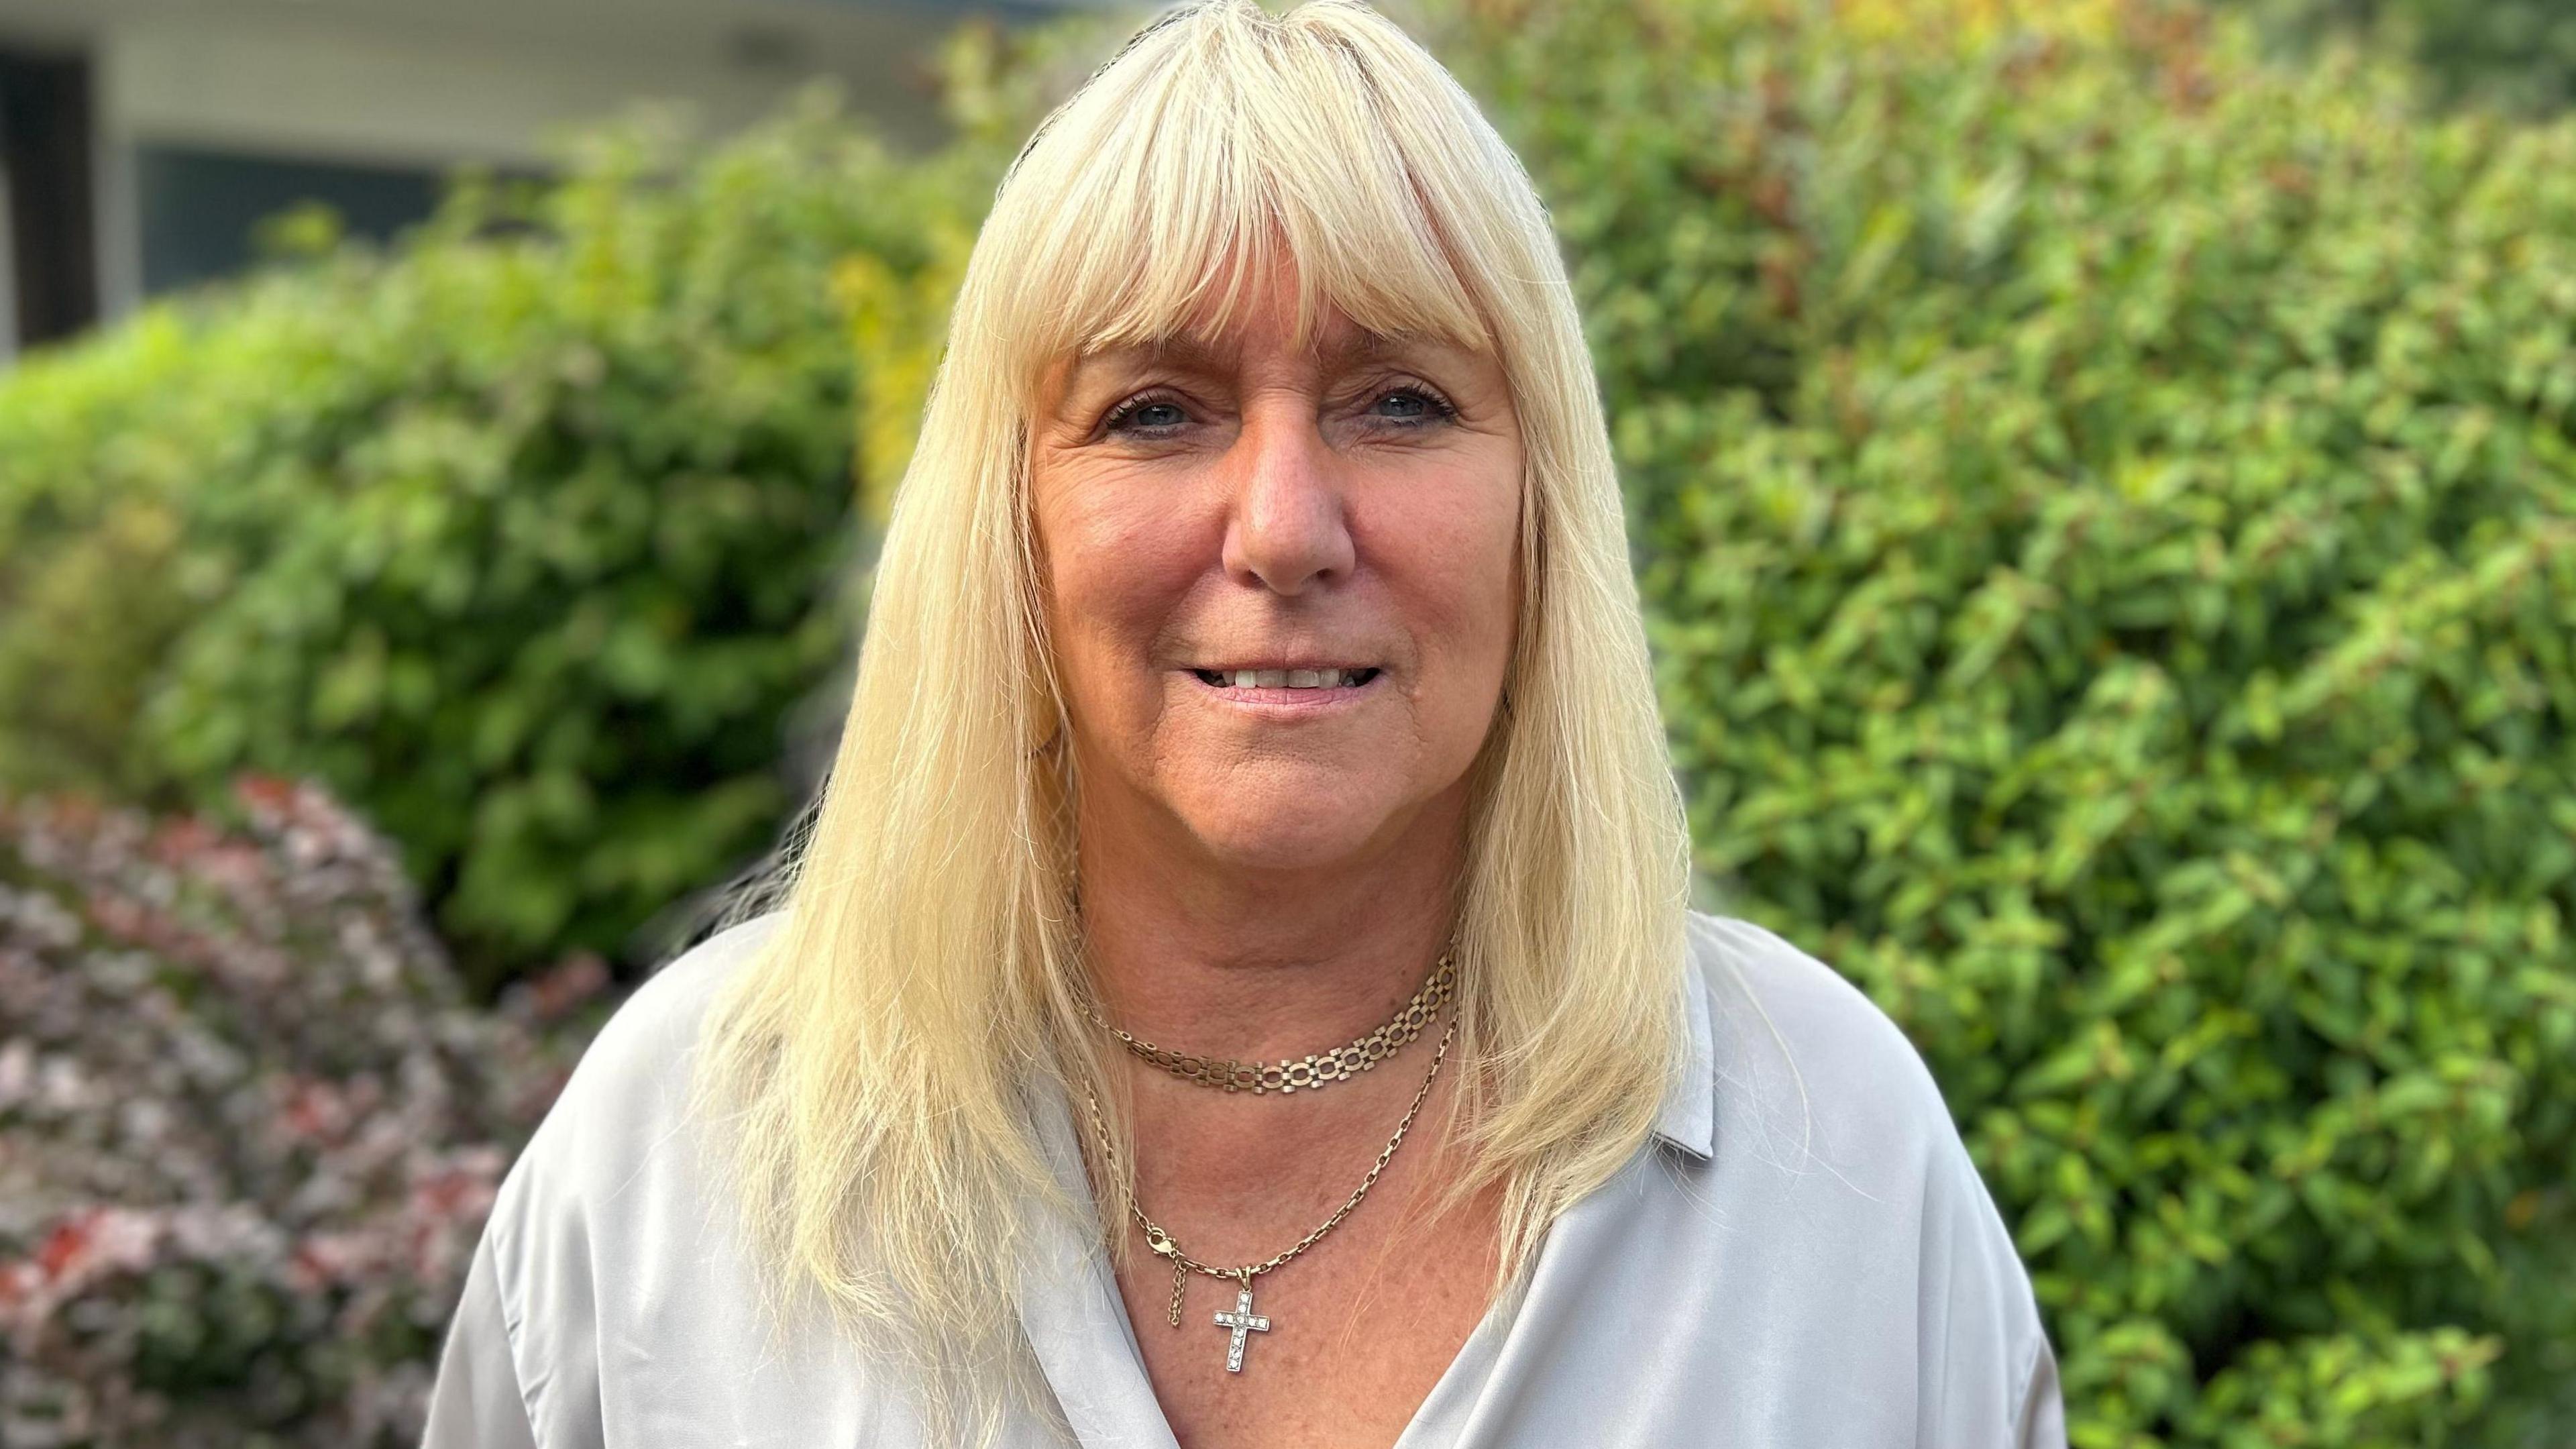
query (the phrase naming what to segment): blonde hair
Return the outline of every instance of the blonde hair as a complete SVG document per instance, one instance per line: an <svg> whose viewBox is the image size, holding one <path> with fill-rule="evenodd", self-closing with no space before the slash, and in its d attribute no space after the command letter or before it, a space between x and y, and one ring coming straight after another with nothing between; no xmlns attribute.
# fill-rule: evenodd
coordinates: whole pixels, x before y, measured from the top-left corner
<svg viewBox="0 0 2576 1449"><path fill-rule="evenodd" d="M1029 422L1046 367L1085 348L1220 332L1283 247L1295 275L1300 339L1333 307L1372 333L1426 335L1487 350L1508 378L1525 454L1520 618L1501 711L1477 760L1455 931L1461 975L1457 1090L1440 1130L1470 1166L1443 1202L1501 1184L1504 1292L1557 1214L1615 1173L1646 1139L1687 1046L1679 998L1690 857L1681 801L1667 762L1610 449L1574 302L1543 206L1518 161L1451 76L1398 27L1354 0L1316 0L1280 17L1240 0L1174 9L1147 25L1043 123L1007 173L969 261L916 450L894 501L847 722L809 839L784 867L785 915L712 1008L696 1077L703 1107L722 1116L736 1204L777 1306L814 1296L850 1334L919 1373L936 1442L988 1442L1008 1413L995 1384L1030 1380L1012 1295L1032 1213L1077 1213L1046 1169L1024 1091L1041 1076L1119 1102L1077 995L1085 968L1070 898L1074 791L1039 597L1025 476ZM1129 1183L1107 1182L1097 1212L1121 1254ZM1122 1111L1110 1115L1120 1163L1129 1162Z"/></svg>

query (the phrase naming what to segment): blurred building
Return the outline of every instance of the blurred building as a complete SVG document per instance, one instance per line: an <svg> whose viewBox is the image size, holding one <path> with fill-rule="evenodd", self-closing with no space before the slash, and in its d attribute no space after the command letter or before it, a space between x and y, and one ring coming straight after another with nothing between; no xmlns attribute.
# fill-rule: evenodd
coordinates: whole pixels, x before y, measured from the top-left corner
<svg viewBox="0 0 2576 1449"><path fill-rule="evenodd" d="M827 76L898 140L930 141L938 124L920 61L941 34L975 13L1012 21L1039 17L1069 0L997 0L971 5L918 0L0 0L0 363L28 345L72 334L155 293L236 270L251 259L257 222L299 201L327 203L356 235L387 236L428 213L445 169L465 161L534 172L546 166L549 140L567 128L644 103L679 103L711 131L760 117L801 85Z"/></svg>

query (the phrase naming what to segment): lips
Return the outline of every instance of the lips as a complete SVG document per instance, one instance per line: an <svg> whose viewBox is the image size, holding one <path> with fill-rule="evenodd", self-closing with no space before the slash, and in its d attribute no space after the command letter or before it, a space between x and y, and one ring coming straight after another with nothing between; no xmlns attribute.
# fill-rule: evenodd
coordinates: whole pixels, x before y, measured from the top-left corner
<svg viewBox="0 0 2576 1449"><path fill-rule="evenodd" d="M1291 664L1192 668L1189 672L1211 687L1306 689L1364 686L1382 670L1376 666L1299 663Z"/></svg>

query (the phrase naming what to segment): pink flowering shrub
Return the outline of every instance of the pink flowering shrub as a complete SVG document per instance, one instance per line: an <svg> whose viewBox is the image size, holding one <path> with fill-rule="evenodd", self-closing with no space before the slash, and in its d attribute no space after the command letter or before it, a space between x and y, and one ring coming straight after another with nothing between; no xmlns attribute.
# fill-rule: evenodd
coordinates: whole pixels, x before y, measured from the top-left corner
<svg viewBox="0 0 2576 1449"><path fill-rule="evenodd" d="M315 788L255 779L238 788L246 832L68 801L0 802L0 1444L11 1446L407 1445L417 1441L437 1350L499 1177L570 1071L579 1035L551 1023L598 992L607 975L595 958L574 958L491 1013L470 1006L386 844Z"/></svg>

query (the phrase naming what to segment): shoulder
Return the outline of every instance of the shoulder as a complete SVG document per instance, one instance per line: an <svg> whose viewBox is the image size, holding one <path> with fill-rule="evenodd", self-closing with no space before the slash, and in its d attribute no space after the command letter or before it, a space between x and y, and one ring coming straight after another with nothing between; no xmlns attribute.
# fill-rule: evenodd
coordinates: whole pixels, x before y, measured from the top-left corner
<svg viewBox="0 0 2576 1449"><path fill-rule="evenodd" d="M691 1115L691 1079L706 1017L723 986L754 961L785 920L775 914L734 925L681 954L630 993L591 1042L535 1134L503 1180L485 1227L492 1295L538 1443L598 1444L609 1420L652 1422L675 1412L674 1399L707 1404L754 1371L739 1354L761 1343L754 1275L732 1243L720 1136ZM627 1371L647 1360L656 1366L650 1375Z"/></svg>
<svg viewBox="0 0 2576 1449"><path fill-rule="evenodd" d="M684 1171L686 1162L673 1162L688 1098L688 1081L701 1026L716 992L776 930L784 915L772 913L730 926L692 947L651 975L622 1001L585 1050L562 1090L504 1180L492 1217L495 1240L506 1254L521 1228L537 1219L596 1214L637 1182L649 1170Z"/></svg>
<svg viewBox="0 0 2576 1449"><path fill-rule="evenodd" d="M1921 1053L1892 1019L1839 972L1770 930L1747 921L1693 911L1688 925L1698 985L1706 992L1716 1117L1714 1193L1735 1206L1739 1223L1772 1209L1792 1240L1818 1245L1824 1280L1842 1287L1817 1299L1846 1306L1871 1283L1916 1306L1918 1323L1939 1345L1922 1363L1917 1440L1929 1443L2060 1443L2054 1359L2019 1252Z"/></svg>
<svg viewBox="0 0 2576 1449"><path fill-rule="evenodd" d="M1787 1146L1824 1155L1829 1162L1905 1163L1919 1173L1941 1152L1960 1150L1957 1129L1923 1056L1894 1021L1861 990L1832 967L1766 927L1742 919L1692 910L1687 919L1696 986L1705 993L1721 1150L1731 1126L1739 1149L1753 1144L1766 1151Z"/></svg>
<svg viewBox="0 0 2576 1449"><path fill-rule="evenodd" d="M680 1076L698 1037L701 1024L718 991L786 919L783 912L773 912L729 926L699 942L654 972L619 1005L583 1054L557 1105L557 1112L613 1110L658 1095L648 1090Z"/></svg>

